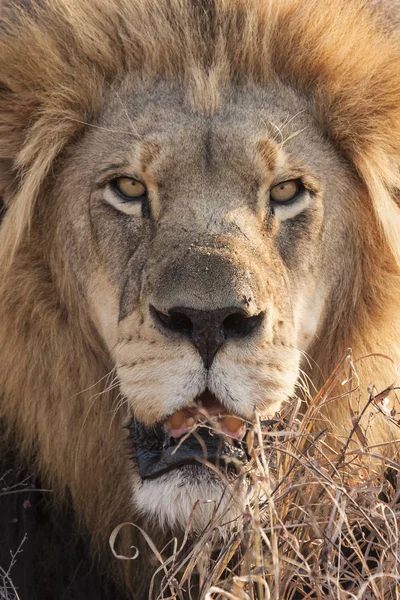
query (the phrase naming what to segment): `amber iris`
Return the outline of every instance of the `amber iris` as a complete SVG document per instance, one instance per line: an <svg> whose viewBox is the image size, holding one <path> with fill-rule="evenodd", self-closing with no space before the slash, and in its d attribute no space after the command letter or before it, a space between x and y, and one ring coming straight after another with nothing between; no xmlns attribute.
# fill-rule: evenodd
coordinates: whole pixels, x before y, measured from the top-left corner
<svg viewBox="0 0 400 600"><path fill-rule="evenodd" d="M145 195L147 190L145 186L138 180L126 177L120 177L113 182L115 187L119 193L123 196L128 199L133 199L141 197Z"/></svg>
<svg viewBox="0 0 400 600"><path fill-rule="evenodd" d="M300 190L300 184L298 180L288 180L280 183L271 188L270 193L270 198L276 202L288 202L294 199L298 194Z"/></svg>

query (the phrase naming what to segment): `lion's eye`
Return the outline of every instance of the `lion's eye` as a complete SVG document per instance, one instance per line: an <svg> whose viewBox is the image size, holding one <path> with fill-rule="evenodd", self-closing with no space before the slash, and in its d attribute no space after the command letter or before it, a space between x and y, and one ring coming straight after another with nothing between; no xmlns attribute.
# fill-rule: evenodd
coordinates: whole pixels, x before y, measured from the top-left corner
<svg viewBox="0 0 400 600"><path fill-rule="evenodd" d="M147 187L143 183L136 179L124 176L122 176L108 182L103 191L103 199L121 213L134 217L141 217L149 218L151 214Z"/></svg>
<svg viewBox="0 0 400 600"><path fill-rule="evenodd" d="M121 177L112 181L112 185L117 192L126 200L134 200L145 196L147 191L145 186L139 181L131 178L125 177Z"/></svg>
<svg viewBox="0 0 400 600"><path fill-rule="evenodd" d="M270 192L270 196L273 201L282 203L289 202L295 198L299 193L301 191L302 185L300 180L288 180L280 183L271 188Z"/></svg>

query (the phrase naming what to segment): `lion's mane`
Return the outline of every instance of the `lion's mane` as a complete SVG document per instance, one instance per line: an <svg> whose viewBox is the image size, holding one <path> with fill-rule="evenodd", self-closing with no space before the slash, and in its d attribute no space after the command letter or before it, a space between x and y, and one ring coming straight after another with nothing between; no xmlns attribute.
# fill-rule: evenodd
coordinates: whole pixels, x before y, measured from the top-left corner
<svg viewBox="0 0 400 600"><path fill-rule="evenodd" d="M130 519L129 465L123 462L119 419L114 418L116 394L108 374L113 367L88 318L86 306L57 253L57 231L45 228L46 191L72 141L77 140L88 124L95 125L110 87L116 88L128 72L136 74L137 83L170 77L187 88L190 101L213 113L229 84L265 83L277 77L308 98L327 138L344 158L359 183L354 198L348 201L354 252L352 271L332 298L322 338L311 352L325 376L349 345L358 357L374 350L400 358L399 300L400 296L400 212L397 202L400 185L400 42L385 20L363 0L213 0L31 0L23 5L5 3L1 10L0 33L0 193L8 207L0 232L0 415L4 424L4 439L18 448L19 456L40 474L42 481L55 491L55 504L61 505L70 497L78 524L92 533L95 547L107 551L107 536L120 521ZM376 383L390 383L394 376L382 361ZM119 481L120 493L115 495L115 481ZM55 285L54 271L63 285Z"/></svg>

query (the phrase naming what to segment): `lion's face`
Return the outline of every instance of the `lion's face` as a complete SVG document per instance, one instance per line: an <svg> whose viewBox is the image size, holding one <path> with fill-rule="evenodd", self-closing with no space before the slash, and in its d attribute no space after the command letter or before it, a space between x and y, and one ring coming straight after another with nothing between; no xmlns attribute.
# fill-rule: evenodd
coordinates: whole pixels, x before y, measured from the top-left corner
<svg viewBox="0 0 400 600"><path fill-rule="evenodd" d="M347 243L343 217L349 198L350 178L336 153L322 136L307 104L284 86L271 86L268 91L232 89L210 116L167 83L139 92L126 83L122 91L109 94L108 108L100 122L91 127L73 149L57 182L57 202L64 228L63 243L68 269L74 273L95 325L111 354L128 413L140 427L159 426L175 442L194 425L203 408L219 419L221 434L240 441L245 429L235 415L251 422L257 410L263 418L271 418L294 392L299 378L302 357L318 333L327 303L341 276L341 252ZM169 458L162 469L163 456L152 465L139 460L139 471L145 485L135 486L135 502L140 507L172 522L178 518L173 509L160 508L159 495L165 489L184 505L188 497L210 497L210 489L204 490L204 482L219 489L215 476L206 468L184 465L193 459L190 447L179 461ZM197 468L195 479L187 474ZM190 494L183 482L190 482ZM192 484L201 480L203 487Z"/></svg>

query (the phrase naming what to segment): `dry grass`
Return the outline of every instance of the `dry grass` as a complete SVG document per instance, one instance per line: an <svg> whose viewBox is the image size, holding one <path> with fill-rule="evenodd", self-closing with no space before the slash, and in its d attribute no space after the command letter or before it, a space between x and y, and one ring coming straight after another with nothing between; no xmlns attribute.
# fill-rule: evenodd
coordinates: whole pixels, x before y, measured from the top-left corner
<svg viewBox="0 0 400 600"><path fill-rule="evenodd" d="M0 565L0 600L21 600L14 585L12 578L12 570L17 560L18 555L23 551L23 547L27 537L25 533L18 547L15 552L10 551L10 557L9 564L5 567Z"/></svg>
<svg viewBox="0 0 400 600"><path fill-rule="evenodd" d="M0 600L20 600L16 587L14 585L12 577L12 570L18 559L18 555L23 552L25 543L28 535L24 534L17 548L13 552L10 548L10 557L7 565L0 565ZM28 477L24 480L12 485L8 485L7 481L12 472L8 471L0 476L0 499L5 496L25 492L30 489L34 489L32 485L32 481L30 477ZM25 502L29 505L29 501Z"/></svg>
<svg viewBox="0 0 400 600"><path fill-rule="evenodd" d="M15 587L13 583L11 571L16 562L18 554L22 553L23 546L28 536L24 535L23 539L15 552L10 552L10 561L8 566L4 569L0 564L0 600L20 600L20 598Z"/></svg>
<svg viewBox="0 0 400 600"><path fill-rule="evenodd" d="M258 423L247 438L252 461L245 475L252 482L253 500L242 511L242 515L221 540L220 530L216 522L211 522L205 531L193 541L186 533L184 541L171 540L169 548L158 551L151 540L142 532L159 560L163 583L154 583L149 595L150 599L237 600L298 600L307 598L345 600L400 600L400 464L379 454L381 449L368 447L368 425L365 430L359 423L361 413L350 406L353 428L348 440L339 440L326 431L311 433L313 423L318 422L321 406L332 399L333 391L338 383L342 383L350 400L358 395L356 367L349 352L324 386L314 397L305 414L301 414L301 402L294 402L273 426L266 429ZM399 418L394 410L388 412L386 397L398 405L397 390L391 387L379 393L371 386L368 405L362 412L373 420L377 410L393 421Z"/></svg>

